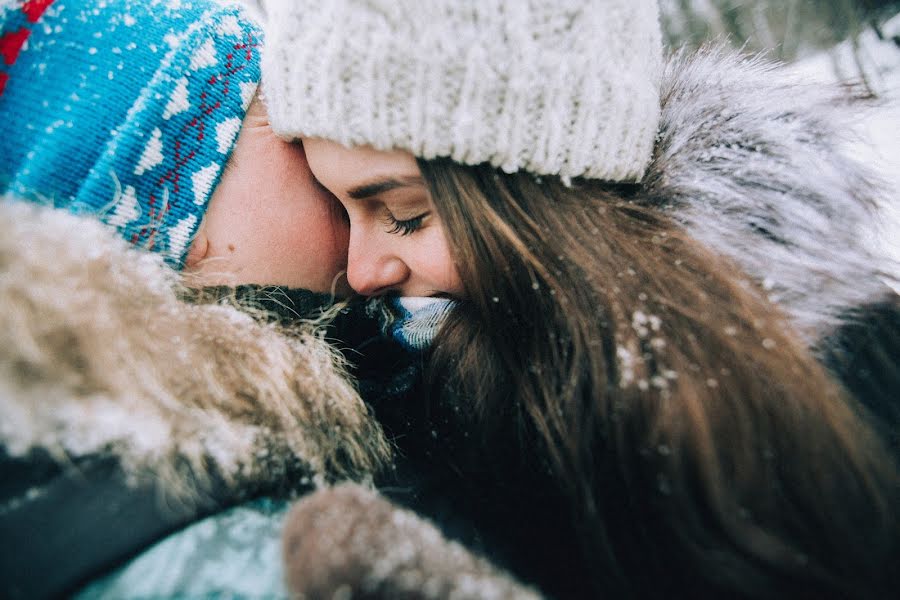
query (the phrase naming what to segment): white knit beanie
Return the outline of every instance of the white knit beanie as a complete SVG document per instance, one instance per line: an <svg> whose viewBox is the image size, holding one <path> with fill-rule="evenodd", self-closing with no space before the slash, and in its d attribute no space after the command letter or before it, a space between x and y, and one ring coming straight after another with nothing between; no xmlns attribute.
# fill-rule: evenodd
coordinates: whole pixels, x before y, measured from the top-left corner
<svg viewBox="0 0 900 600"><path fill-rule="evenodd" d="M472 165L487 162L508 172L520 170L566 178L579 176L610 181L639 181L650 160L660 112L661 37L656 0L328 0L269 0L266 45L263 52L263 87L274 131L288 138L321 137L349 146L369 145L381 150L402 149L422 158L449 157L458 162Z"/></svg>

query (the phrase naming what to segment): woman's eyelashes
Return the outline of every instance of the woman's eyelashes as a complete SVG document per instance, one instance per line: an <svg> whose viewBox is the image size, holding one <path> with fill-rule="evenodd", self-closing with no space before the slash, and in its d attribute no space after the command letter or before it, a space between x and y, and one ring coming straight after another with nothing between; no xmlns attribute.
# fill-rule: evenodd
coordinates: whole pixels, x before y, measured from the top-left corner
<svg viewBox="0 0 900 600"><path fill-rule="evenodd" d="M421 228L424 220L430 214L430 210L419 215L408 219L396 219L392 213L388 212L386 216L386 220L389 227L388 234L398 234L402 236L410 235Z"/></svg>

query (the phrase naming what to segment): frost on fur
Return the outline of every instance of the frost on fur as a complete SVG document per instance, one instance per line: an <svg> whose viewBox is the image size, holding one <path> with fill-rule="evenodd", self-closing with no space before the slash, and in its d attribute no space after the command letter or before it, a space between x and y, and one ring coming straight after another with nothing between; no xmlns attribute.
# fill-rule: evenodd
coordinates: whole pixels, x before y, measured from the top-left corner
<svg viewBox="0 0 900 600"><path fill-rule="evenodd" d="M103 225L62 211L4 199L0 206L0 440L10 455L22 455L39 446L53 452L60 461L108 451L118 455L128 475L152 474L171 492L192 494L203 490L212 476L237 487L242 481L290 487L287 475L300 472L326 479L367 476L388 460L389 446L343 370L340 358L311 326L298 325L290 330L254 319L231 305L183 303L178 274L165 266L160 257L131 248Z"/></svg>
<svg viewBox="0 0 900 600"><path fill-rule="evenodd" d="M670 208L692 236L731 259L767 291L771 299L785 310L808 341L813 342L832 332L848 309L880 300L888 293L884 281L897 281L900 269L886 254L872 249L865 241L878 233L882 207L895 200L896 192L881 184L876 175L846 152L865 100L852 97L846 88L804 84L794 74L759 57L748 57L713 45L696 53L678 52L668 60L663 81L663 112L654 160L645 179L643 202Z"/></svg>

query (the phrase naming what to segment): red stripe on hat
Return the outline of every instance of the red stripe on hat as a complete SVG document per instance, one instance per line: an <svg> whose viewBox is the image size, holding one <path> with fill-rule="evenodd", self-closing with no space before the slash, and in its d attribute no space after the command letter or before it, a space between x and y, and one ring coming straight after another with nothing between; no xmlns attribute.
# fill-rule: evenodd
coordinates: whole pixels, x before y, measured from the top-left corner
<svg viewBox="0 0 900 600"><path fill-rule="evenodd" d="M5 88L7 82L9 78L8 74L4 72L0 72L0 95L2 95Z"/></svg>
<svg viewBox="0 0 900 600"><path fill-rule="evenodd" d="M6 65L11 65L15 62L22 47L32 31L22 28L15 32L9 32L0 37L0 55L2 55Z"/></svg>
<svg viewBox="0 0 900 600"><path fill-rule="evenodd" d="M22 11L30 23L36 23L41 16L45 11L55 0L27 0L22 7Z"/></svg>

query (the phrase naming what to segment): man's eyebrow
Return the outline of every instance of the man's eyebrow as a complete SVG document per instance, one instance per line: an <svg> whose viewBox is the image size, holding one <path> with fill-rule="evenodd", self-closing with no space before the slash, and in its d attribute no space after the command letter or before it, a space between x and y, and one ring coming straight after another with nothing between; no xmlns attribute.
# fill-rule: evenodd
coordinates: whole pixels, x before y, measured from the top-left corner
<svg viewBox="0 0 900 600"><path fill-rule="evenodd" d="M354 187L347 191L347 195L351 198L359 200L373 197L395 189L407 187L424 186L424 182L421 176L407 176L396 178L392 177L379 179Z"/></svg>

